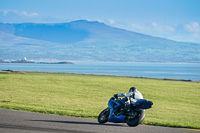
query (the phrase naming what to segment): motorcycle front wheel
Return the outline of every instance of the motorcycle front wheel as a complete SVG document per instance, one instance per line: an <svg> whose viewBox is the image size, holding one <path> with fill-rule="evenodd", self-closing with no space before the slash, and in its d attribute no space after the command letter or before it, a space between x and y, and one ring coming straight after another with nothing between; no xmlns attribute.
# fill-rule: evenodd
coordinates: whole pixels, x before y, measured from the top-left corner
<svg viewBox="0 0 200 133"><path fill-rule="evenodd" d="M105 109L99 114L98 118L98 122L104 124L102 123L106 123L108 120L109 115L110 111L110 110L111 109L107 108Z"/></svg>
<svg viewBox="0 0 200 133"><path fill-rule="evenodd" d="M145 116L145 111L144 110L137 112L137 115L133 118L130 119L129 117L126 118L126 122L128 126L133 126L131 127L137 126L144 120Z"/></svg>

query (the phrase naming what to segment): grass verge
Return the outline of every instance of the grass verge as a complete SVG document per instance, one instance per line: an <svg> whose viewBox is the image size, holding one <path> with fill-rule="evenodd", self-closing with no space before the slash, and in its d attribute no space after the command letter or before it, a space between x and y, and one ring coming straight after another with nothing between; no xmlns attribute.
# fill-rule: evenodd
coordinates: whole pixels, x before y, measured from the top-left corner
<svg viewBox="0 0 200 133"><path fill-rule="evenodd" d="M146 111L146 117L143 124L157 125L177 127L195 128L200 130L200 118L199 120L200 112L200 82L194 82L172 81L164 80L148 79L124 77L90 75L45 73L28 73L24 72L20 74L0 74L0 108L20 110L37 112L81 117L92 118L97 118L98 114L105 108L107 107L107 103L111 96L116 93L127 92L131 86L136 86L146 99L154 102L153 108Z"/></svg>

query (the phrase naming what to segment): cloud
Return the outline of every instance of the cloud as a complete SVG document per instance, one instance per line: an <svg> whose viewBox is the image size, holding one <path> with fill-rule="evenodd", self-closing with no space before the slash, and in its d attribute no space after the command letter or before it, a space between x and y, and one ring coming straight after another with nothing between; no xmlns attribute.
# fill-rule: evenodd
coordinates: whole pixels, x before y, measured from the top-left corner
<svg viewBox="0 0 200 133"><path fill-rule="evenodd" d="M161 25L155 22L152 22L152 23L144 25L133 23L131 25L131 30L143 33L152 34L157 34L155 35L162 34L170 34L174 32L175 32L175 27L167 25Z"/></svg>
<svg viewBox="0 0 200 133"><path fill-rule="evenodd" d="M191 40L192 42L196 42L200 43L200 24L197 22L191 22L189 23L183 25L183 26L186 31L188 34L188 36L187 37L193 38Z"/></svg>
<svg viewBox="0 0 200 133"><path fill-rule="evenodd" d="M169 25L159 24L155 22L151 22L153 23L146 24L142 24L132 23L129 29L127 27L126 29L136 32L137 32L154 36L165 38L178 41L195 42L200 43L200 25L196 22L191 23L182 25L183 24Z"/></svg>
<svg viewBox="0 0 200 133"><path fill-rule="evenodd" d="M4 17L6 17L10 15L16 15L26 17L35 17L39 16L39 14L35 12L29 13L25 11L9 10L2 10L4 11L0 11L1 15L2 13Z"/></svg>
<svg viewBox="0 0 200 133"><path fill-rule="evenodd" d="M39 14L34 12L32 13L28 13L25 11L24 11L21 13L25 16L30 17L39 16Z"/></svg>
<svg viewBox="0 0 200 133"><path fill-rule="evenodd" d="M3 16L7 16L10 12L11 13L17 14L17 11L15 10L2 10L4 11L0 11L1 12L3 13Z"/></svg>
<svg viewBox="0 0 200 133"><path fill-rule="evenodd" d="M112 19L108 19L108 23L113 24L115 24L115 21Z"/></svg>
<svg viewBox="0 0 200 133"><path fill-rule="evenodd" d="M0 22L10 23L14 23L29 22L35 22L41 19L41 17L38 13L34 12L21 11L13 10L0 10Z"/></svg>
<svg viewBox="0 0 200 133"><path fill-rule="evenodd" d="M117 23L112 19L103 19L102 22L108 25L113 26L117 26L115 24Z"/></svg>
<svg viewBox="0 0 200 133"><path fill-rule="evenodd" d="M175 31L175 28L171 26L165 25L160 25L155 22L154 21L151 25L155 31L162 33L170 33Z"/></svg>
<svg viewBox="0 0 200 133"><path fill-rule="evenodd" d="M189 32L195 33L199 33L200 31L200 25L196 22L192 22L188 24L183 25L185 26L183 27Z"/></svg>

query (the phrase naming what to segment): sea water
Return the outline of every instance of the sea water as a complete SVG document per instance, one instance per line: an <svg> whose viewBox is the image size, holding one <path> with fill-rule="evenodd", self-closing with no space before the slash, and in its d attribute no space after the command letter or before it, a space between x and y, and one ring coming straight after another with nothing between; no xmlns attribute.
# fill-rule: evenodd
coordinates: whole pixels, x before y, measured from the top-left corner
<svg viewBox="0 0 200 133"><path fill-rule="evenodd" d="M91 74L112 75L127 76L142 77L159 78L182 79L187 80L200 81L200 64L196 63L143 63L126 63L122 62L114 63L108 62L110 63L104 62L77 62L73 64L48 64L26 63L0 63L0 70L5 70L28 71L32 71L53 72L61 72L72 73Z"/></svg>

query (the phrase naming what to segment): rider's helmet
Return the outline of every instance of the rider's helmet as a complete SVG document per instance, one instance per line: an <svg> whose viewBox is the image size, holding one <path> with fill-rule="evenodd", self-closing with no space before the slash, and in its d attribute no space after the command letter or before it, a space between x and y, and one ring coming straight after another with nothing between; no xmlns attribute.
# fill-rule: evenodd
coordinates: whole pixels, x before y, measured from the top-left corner
<svg viewBox="0 0 200 133"><path fill-rule="evenodd" d="M129 90L129 92L131 92L135 93L137 90L137 88L135 87L131 87Z"/></svg>

